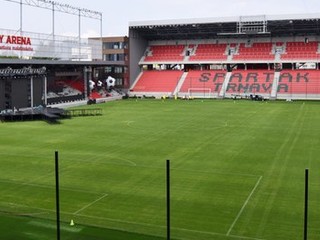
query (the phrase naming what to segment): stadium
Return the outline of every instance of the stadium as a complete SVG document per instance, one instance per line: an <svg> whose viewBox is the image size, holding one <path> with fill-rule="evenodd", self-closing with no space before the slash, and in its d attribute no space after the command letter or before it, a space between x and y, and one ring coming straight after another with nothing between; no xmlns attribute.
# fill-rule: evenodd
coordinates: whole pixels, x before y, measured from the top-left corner
<svg viewBox="0 0 320 240"><path fill-rule="evenodd" d="M269 240L316 239L320 237L319 224L320 172L319 127L320 71L319 24L320 14L272 15L238 16L222 18L186 19L129 22L129 87L116 86L112 75L107 82L106 68L123 65L123 61L107 61L103 56L103 35L85 39L78 37L68 37L49 34L0 29L0 117L1 121L0 156L1 169L0 186L0 239L44 240L48 239L177 240ZM21 1L54 11L65 11L78 17L92 17L102 21L102 13L45 0Z"/></svg>
<svg viewBox="0 0 320 240"><path fill-rule="evenodd" d="M228 98L238 95L243 96L253 94L258 94L268 99L319 99L317 78L318 79L318 22L319 15L315 15L251 16L212 19L184 20L156 22L139 22L130 24L131 68L131 76L134 80L142 69L152 71L143 71L130 90L131 94L148 96L161 94L183 96L191 96L205 98ZM154 85L151 79L162 79L166 79L165 83Z"/></svg>

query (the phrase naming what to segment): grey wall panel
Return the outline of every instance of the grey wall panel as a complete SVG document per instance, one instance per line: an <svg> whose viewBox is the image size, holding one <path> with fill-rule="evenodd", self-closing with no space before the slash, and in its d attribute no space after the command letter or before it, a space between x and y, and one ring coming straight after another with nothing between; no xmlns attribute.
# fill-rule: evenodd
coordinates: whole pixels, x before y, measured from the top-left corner
<svg viewBox="0 0 320 240"><path fill-rule="evenodd" d="M130 87L136 79L139 74L141 70L139 64L139 62L143 55L148 45L148 41L145 39L140 37L137 31L130 29L129 37L130 55L129 53L130 61Z"/></svg>
<svg viewBox="0 0 320 240"><path fill-rule="evenodd" d="M0 110L6 109L5 108L5 80L0 80Z"/></svg>
<svg viewBox="0 0 320 240"><path fill-rule="evenodd" d="M42 96L43 90L43 77L36 77L38 78L34 78L33 83L33 88L34 106L38 106L43 104Z"/></svg>

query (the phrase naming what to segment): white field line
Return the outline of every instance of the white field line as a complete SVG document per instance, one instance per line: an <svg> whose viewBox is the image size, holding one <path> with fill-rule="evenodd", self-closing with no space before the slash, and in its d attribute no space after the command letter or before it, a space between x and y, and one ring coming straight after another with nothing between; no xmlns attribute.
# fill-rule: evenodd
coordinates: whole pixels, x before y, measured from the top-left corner
<svg viewBox="0 0 320 240"><path fill-rule="evenodd" d="M135 225L148 227L161 228L166 228L166 226L152 224L135 222L131 221L127 221L123 220L110 218L95 216L86 215L82 214L76 214L69 212L62 211L60 212L64 214L75 215L81 217L94 219L101 220L106 220L108 221L121 223ZM188 229L175 227L173 227L170 229L185 232L195 233L204 234L212 236L226 236L230 238L236 239L249 240L265 240L265 239L250 237L243 236L231 235L227 236L227 235L222 233L210 232L195 230ZM31 209L42 210L42 211L46 210L48 212L55 212L55 210L40 208L27 206L20 204L18 204L3 202L12 205L30 208ZM100 225L95 227L105 227L107 226L103 226ZM120 229L116 228L116 229L125 231L125 229Z"/></svg>
<svg viewBox="0 0 320 240"><path fill-rule="evenodd" d="M265 240L263 239L250 237L231 235L227 236L226 234L220 233L203 231L195 230L188 229L175 227L171 227L172 230L176 230L185 232L189 232L203 234L214 236L226 236L230 238L248 240ZM128 221L117 219L102 217L79 214L76 214L77 216L82 217L96 219L104 220L121 223L130 224L134 225L150 227L161 228L166 228L166 226L156 225L155 224L141 223L136 222ZM70 214L70 213L65 212L65 213Z"/></svg>
<svg viewBox="0 0 320 240"><path fill-rule="evenodd" d="M196 170L190 169L176 168L172 167L169 169L174 170L185 172L203 173L208 174L226 175L236 176L253 177L260 177L261 175L248 174L242 173L224 172L214 171L210 171ZM140 164L135 166L138 168L142 168L157 169L165 169L165 167L154 166L142 165Z"/></svg>
<svg viewBox="0 0 320 240"><path fill-rule="evenodd" d="M73 213L75 215L82 211L91 206L97 202L108 196L108 194L104 194L103 196L88 204L80 209Z"/></svg>
<svg viewBox="0 0 320 240"><path fill-rule="evenodd" d="M1 180L0 178L0 182L3 183L8 183L17 185L26 186L38 187L39 188L54 189L55 187L56 186L52 186L39 184L19 182L14 181L10 180ZM72 188L66 187L60 187L60 190L65 190L75 192L80 192L101 195L99 194L103 194L101 192L97 192L84 190Z"/></svg>
<svg viewBox="0 0 320 240"><path fill-rule="evenodd" d="M239 236L230 234L230 235L226 237L230 237L240 239L255 240L267 240L265 239L251 237Z"/></svg>
<svg viewBox="0 0 320 240"><path fill-rule="evenodd" d="M171 170L183 171L186 172L203 173L209 174L226 175L236 176L251 177L260 177L260 175L248 174L236 173L230 172L226 172L210 171L194 170L190 169L176 168L172 167Z"/></svg>
<svg viewBox="0 0 320 240"><path fill-rule="evenodd" d="M260 177L256 183L254 187L246 200L243 205L235 219L231 225L227 233L226 232L226 236L233 236L231 235L230 234L233 228L237 222L241 215L251 198L255 191L259 185L263 177L264 176L260 176Z"/></svg>
<svg viewBox="0 0 320 240"><path fill-rule="evenodd" d="M68 158L68 161L73 161L73 164L77 164L78 162L89 163L94 163L97 165L118 165L123 166L123 165L131 167L134 167L138 165L134 162L130 160L124 158L116 157L111 157L106 159L105 156L98 156L98 158L93 158L95 157L89 158L87 156L85 160L82 160L74 158ZM119 162L112 162L113 160L117 161ZM106 162L103 161L106 160ZM120 163L119 161L120 159Z"/></svg>

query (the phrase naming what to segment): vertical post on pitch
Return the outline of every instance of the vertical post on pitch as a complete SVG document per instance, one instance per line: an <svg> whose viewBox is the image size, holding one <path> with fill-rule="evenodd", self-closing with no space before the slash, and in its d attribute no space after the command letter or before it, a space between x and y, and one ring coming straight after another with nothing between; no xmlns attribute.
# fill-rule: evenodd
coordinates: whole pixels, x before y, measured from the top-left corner
<svg viewBox="0 0 320 240"><path fill-rule="evenodd" d="M60 213L59 196L59 173L58 156L58 151L55 151L55 172L56 190L56 215L57 233L57 240L60 240Z"/></svg>
<svg viewBox="0 0 320 240"><path fill-rule="evenodd" d="M304 216L304 240L307 240L308 221L308 183L309 173L309 169L305 169L305 199Z"/></svg>
<svg viewBox="0 0 320 240"><path fill-rule="evenodd" d="M167 240L170 240L170 160L167 160L166 163L166 189L167 207Z"/></svg>

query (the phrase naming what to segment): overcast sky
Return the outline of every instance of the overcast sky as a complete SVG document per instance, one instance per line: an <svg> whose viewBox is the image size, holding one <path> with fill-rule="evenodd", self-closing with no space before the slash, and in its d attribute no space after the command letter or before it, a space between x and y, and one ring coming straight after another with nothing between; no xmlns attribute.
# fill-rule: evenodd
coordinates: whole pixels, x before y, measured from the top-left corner
<svg viewBox="0 0 320 240"><path fill-rule="evenodd" d="M128 23L132 21L158 20L173 19L200 18L234 16L255 15L293 14L298 13L302 14L311 13L320 13L320 0L162 0L158 1L148 0L124 0L120 1L106 0L57 0L56 2L63 3L82 8L98 11L103 13L103 36L117 36L128 35ZM33 7L25 6L23 9L23 30L33 32L52 33L52 19L50 10L37 9ZM20 20L19 4L10 2L11 1L21 1L19 0L0 0L1 5L0 10L1 21L0 22L0 28L19 30ZM55 32L59 35L77 35L78 31L78 17L60 13L56 13L55 20ZM82 18L81 23L81 34L83 37L92 36L100 36L100 21L86 18Z"/></svg>

